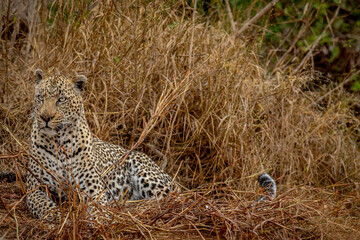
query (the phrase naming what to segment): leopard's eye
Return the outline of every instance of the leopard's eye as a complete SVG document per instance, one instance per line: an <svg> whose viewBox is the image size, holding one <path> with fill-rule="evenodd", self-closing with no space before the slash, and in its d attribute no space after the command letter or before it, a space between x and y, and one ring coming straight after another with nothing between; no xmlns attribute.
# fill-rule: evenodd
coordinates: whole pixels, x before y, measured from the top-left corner
<svg viewBox="0 0 360 240"><path fill-rule="evenodd" d="M63 96L61 96L58 100L59 104L60 103L66 102L67 98Z"/></svg>
<svg viewBox="0 0 360 240"><path fill-rule="evenodd" d="M39 101L43 101L44 99L45 98L41 95L38 95L37 98Z"/></svg>

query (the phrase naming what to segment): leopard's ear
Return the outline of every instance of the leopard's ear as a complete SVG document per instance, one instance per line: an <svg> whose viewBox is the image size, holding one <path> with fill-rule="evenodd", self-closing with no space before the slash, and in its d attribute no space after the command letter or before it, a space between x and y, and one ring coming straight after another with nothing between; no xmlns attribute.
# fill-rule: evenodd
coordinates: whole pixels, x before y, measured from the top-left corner
<svg viewBox="0 0 360 240"><path fill-rule="evenodd" d="M42 81L43 77L43 71L40 69L36 69L34 73L35 77L35 81L37 85L38 84Z"/></svg>
<svg viewBox="0 0 360 240"><path fill-rule="evenodd" d="M82 92L86 90L86 86L87 80L86 76L82 75L78 75L73 79L72 83L73 81L74 86L77 91Z"/></svg>

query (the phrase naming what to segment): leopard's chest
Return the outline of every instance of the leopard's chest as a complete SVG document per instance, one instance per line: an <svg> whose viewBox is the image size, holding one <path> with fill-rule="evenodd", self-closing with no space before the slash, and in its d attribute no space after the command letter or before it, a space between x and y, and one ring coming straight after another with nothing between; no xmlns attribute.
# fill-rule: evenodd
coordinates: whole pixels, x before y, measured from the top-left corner
<svg viewBox="0 0 360 240"><path fill-rule="evenodd" d="M81 149L75 145L62 145L58 146L52 143L33 141L31 154L34 159L34 163L32 168L34 169L36 175L46 183L48 183L57 186L59 182L66 182L71 183L78 182L79 171L82 159Z"/></svg>

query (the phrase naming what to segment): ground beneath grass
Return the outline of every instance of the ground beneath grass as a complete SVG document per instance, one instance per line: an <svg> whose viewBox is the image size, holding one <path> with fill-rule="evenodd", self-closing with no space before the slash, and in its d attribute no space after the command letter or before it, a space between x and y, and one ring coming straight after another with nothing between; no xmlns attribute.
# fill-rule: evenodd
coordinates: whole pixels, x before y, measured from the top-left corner
<svg viewBox="0 0 360 240"><path fill-rule="evenodd" d="M292 187L280 186L280 194L275 200L264 203L255 203L245 199L243 195L256 198L255 194L237 192L228 187L208 189L198 189L191 191L185 191L178 195L172 195L160 200L148 200L117 206L110 206L102 209L108 214L98 215L98 220L91 220L86 210L88 205L84 203L74 203L62 209L66 220L59 223L52 223L33 218L28 211L24 200L25 196L21 188L21 182L8 183L4 180L0 185L0 239L360 239L360 209L359 192L355 191L351 194L343 194L325 189L317 189L304 186Z"/></svg>

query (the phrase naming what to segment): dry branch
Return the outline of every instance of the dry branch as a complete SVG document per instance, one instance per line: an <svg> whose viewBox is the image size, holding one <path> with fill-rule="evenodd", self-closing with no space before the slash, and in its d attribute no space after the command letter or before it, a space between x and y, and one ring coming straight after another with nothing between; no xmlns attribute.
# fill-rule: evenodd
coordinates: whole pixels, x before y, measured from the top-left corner
<svg viewBox="0 0 360 240"><path fill-rule="evenodd" d="M241 37L241 34L249 27L253 24L260 18L268 11L275 6L275 4L280 0L273 0L268 4L260 11L253 17L250 19L244 22L243 26L241 27L239 31L236 32L236 36L239 37Z"/></svg>
<svg viewBox="0 0 360 240"><path fill-rule="evenodd" d="M296 68L293 73L293 74L297 74L302 69L304 65L312 55L314 50L317 46L320 41L325 35L328 29L329 28L330 28L334 21L337 17L340 9L340 5L339 5L336 10L335 14L334 15L328 24L323 30L322 32L316 40L312 43L310 48L305 56L300 63Z"/></svg>

